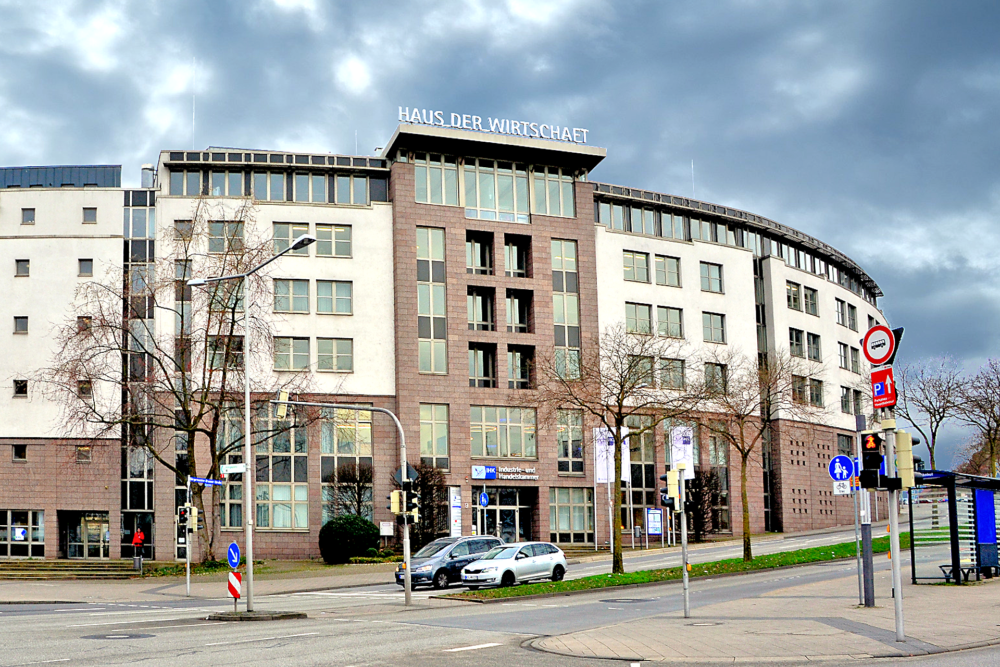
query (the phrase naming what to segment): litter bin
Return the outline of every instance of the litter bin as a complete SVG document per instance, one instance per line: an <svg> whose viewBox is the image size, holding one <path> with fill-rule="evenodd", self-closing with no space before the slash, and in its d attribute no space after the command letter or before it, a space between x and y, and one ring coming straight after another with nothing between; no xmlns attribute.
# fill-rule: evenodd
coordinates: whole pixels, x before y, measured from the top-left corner
<svg viewBox="0 0 1000 667"><path fill-rule="evenodd" d="M133 569L137 571L142 575L142 560L143 560L141 555L134 557Z"/></svg>

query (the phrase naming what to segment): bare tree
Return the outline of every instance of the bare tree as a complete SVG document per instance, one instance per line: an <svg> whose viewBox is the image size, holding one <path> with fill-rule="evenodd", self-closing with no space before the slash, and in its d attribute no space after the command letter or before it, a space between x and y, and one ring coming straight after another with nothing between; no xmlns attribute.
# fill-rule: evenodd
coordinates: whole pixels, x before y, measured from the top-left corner
<svg viewBox="0 0 1000 667"><path fill-rule="evenodd" d="M373 507L372 498L374 475L372 465L367 463L355 463L351 461L334 471L323 481L333 485L334 490L332 496L327 503L327 510L330 515L337 515L352 514L371 519L373 515Z"/></svg>
<svg viewBox="0 0 1000 667"><path fill-rule="evenodd" d="M1000 444L1000 359L989 359L985 365L974 375L964 381L957 413L959 420L974 430L981 449L987 455L989 475L994 478L997 474L997 451Z"/></svg>
<svg viewBox="0 0 1000 667"><path fill-rule="evenodd" d="M665 420L676 419L690 414L698 402L698 396L692 393L685 377L686 346L679 340L642 333L632 333L620 325L608 328L598 340L586 346L577 363L567 363L565 357L556 355L540 358L537 363L538 392L537 399L543 411L550 412L560 409L579 409L596 419L612 433L614 440L614 468L613 517L621 517L622 441L626 436L639 438ZM624 573L621 530L613 530L613 573ZM626 423L630 417L644 417L639 426L626 430Z"/></svg>
<svg viewBox="0 0 1000 667"><path fill-rule="evenodd" d="M157 260L129 265L124 275L121 266L110 267L104 280L85 283L77 292L73 315L56 331L57 349L52 366L38 373L48 395L61 403L68 430L94 438L121 438L130 455L150 456L177 476L215 477L230 454L240 462L243 445L243 393L245 373L249 367L253 392L267 394L255 404L254 442L262 442L291 426L270 420L267 401L280 386L293 391L304 389L308 375L289 372L280 383L273 372L273 341L270 317L243 318L243 298L254 304L271 301L270 278L256 274L243 281L214 282L205 290L191 290L186 281L194 276L217 276L243 273L274 254L273 240L254 228L254 207L250 198L213 206L199 198L189 220L175 222L173 243L159 243ZM206 530L199 533L204 560L215 560L216 511L205 512L219 506L218 487L213 486L206 500L203 485L193 484L193 501L206 518ZM254 354L245 354L248 334Z"/></svg>
<svg viewBox="0 0 1000 667"><path fill-rule="evenodd" d="M718 437L740 455L740 487L742 507L743 561L753 560L747 484L749 467L760 447L777 418L808 422L823 412L822 384L817 377L822 369L819 364L798 359L783 352L756 353L747 355L735 348L726 347L714 350L707 359L701 393L706 396L703 411L711 414L701 422L710 434Z"/></svg>
<svg viewBox="0 0 1000 667"><path fill-rule="evenodd" d="M952 468L957 472L973 475L986 476L990 475L991 459L989 446L985 443L980 435L976 434L972 439L965 444L960 453L963 458Z"/></svg>
<svg viewBox="0 0 1000 667"><path fill-rule="evenodd" d="M909 422L920 434L929 451L931 469L936 469L935 450L940 429L945 422L959 415L963 382L958 364L950 356L925 360L916 364L904 366L897 377L897 390L898 398L896 413Z"/></svg>
<svg viewBox="0 0 1000 667"><path fill-rule="evenodd" d="M449 533L448 492L443 472L438 468L420 461L414 468L417 474L416 479L412 481L412 490L419 498L420 520L411 527L411 538L415 549ZM394 480L395 486L400 486Z"/></svg>

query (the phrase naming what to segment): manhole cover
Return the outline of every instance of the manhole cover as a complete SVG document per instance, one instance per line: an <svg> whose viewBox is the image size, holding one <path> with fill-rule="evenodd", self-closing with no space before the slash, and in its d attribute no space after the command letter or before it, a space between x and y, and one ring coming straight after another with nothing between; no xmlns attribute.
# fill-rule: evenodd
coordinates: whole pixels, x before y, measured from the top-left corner
<svg viewBox="0 0 1000 667"><path fill-rule="evenodd" d="M719 626L723 623L715 622L697 622L691 623L686 625L698 627L713 626Z"/></svg>
<svg viewBox="0 0 1000 667"><path fill-rule="evenodd" d="M103 634L84 636L85 639L106 640L142 639L156 636L151 634L127 633L115 633L113 634Z"/></svg>
<svg viewBox="0 0 1000 667"><path fill-rule="evenodd" d="M609 603L641 603L654 601L659 598L627 598L625 599L605 599L599 601Z"/></svg>

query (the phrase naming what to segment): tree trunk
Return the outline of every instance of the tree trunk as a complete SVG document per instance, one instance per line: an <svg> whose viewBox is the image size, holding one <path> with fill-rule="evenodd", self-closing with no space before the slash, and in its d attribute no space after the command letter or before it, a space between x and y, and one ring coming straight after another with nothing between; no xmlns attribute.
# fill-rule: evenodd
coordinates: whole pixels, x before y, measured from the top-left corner
<svg viewBox="0 0 1000 667"><path fill-rule="evenodd" d="M216 561L215 549L215 540L214 521L210 523L209 516L205 511L204 494L208 487L197 485L192 488L192 502L198 509L199 515L204 519L205 530L192 533L197 537L201 552L201 562ZM212 499L212 507L218 507L217 498L215 498L216 487L212 486L209 492ZM197 525L190 527L196 529Z"/></svg>
<svg viewBox="0 0 1000 667"><path fill-rule="evenodd" d="M621 510L622 506L621 497L621 478L623 462L622 457L622 437L620 425L616 425L614 432L615 449L614 454L614 494L612 524L611 528L613 541L612 550L613 559L612 564L612 574L623 574L624 570L622 550L621 519Z"/></svg>
<svg viewBox="0 0 1000 667"><path fill-rule="evenodd" d="M743 540L743 558L744 562L749 562L753 560L751 541L750 524L750 513L748 503L747 480L747 456L741 456L741 490L742 512Z"/></svg>
<svg viewBox="0 0 1000 667"><path fill-rule="evenodd" d="M935 455L935 443L931 442L932 443L928 443L929 456L930 470L936 470Z"/></svg>

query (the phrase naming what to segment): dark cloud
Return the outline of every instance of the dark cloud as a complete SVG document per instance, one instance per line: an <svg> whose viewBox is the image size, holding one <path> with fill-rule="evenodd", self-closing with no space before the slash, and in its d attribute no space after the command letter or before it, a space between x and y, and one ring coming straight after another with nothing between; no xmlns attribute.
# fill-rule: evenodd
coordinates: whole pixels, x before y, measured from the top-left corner
<svg viewBox="0 0 1000 667"><path fill-rule="evenodd" d="M0 0L0 164L123 162L125 183L137 183L139 164L155 160L158 150L192 145L192 92L196 92L195 144L371 153L392 135L399 105L590 127L592 142L610 151L593 178L689 196L693 159L697 197L748 209L817 236L855 258L882 284L890 319L906 326L908 355L951 354L972 364L995 353L1000 316L996 272L1000 114L1000 4L985 2L940 3L900 0L847 3L733 0L727 3L574 0L492 2L330 2L303 0L24 3Z"/></svg>

